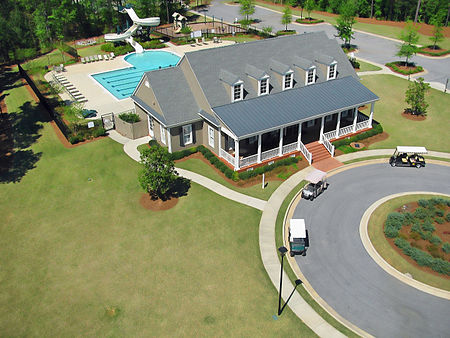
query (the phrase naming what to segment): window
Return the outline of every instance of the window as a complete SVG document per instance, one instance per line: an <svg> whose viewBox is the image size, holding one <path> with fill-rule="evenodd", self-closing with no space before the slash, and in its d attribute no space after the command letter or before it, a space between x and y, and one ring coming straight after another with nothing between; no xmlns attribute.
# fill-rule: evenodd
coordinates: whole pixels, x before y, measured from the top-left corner
<svg viewBox="0 0 450 338"><path fill-rule="evenodd" d="M268 93L269 86L268 85L268 78L264 78L266 79L261 79L259 82L259 95L264 95Z"/></svg>
<svg viewBox="0 0 450 338"><path fill-rule="evenodd" d="M332 121L333 115L327 115L325 118L325 122L327 122Z"/></svg>
<svg viewBox="0 0 450 338"><path fill-rule="evenodd" d="M293 74L291 73L289 73L284 76L283 89L284 90L289 89L293 87Z"/></svg>
<svg viewBox="0 0 450 338"><path fill-rule="evenodd" d="M307 127L311 127L315 125L315 120L311 120L307 121Z"/></svg>
<svg viewBox="0 0 450 338"><path fill-rule="evenodd" d="M149 127L150 131L152 131L153 133L154 129L154 122L152 117L150 116L148 116L149 122Z"/></svg>
<svg viewBox="0 0 450 338"><path fill-rule="evenodd" d="M336 77L336 64L331 64L329 67L328 76L328 80L333 79Z"/></svg>
<svg viewBox="0 0 450 338"><path fill-rule="evenodd" d="M166 144L166 137L165 128L161 125L160 125L161 141L164 144Z"/></svg>
<svg viewBox="0 0 450 338"><path fill-rule="evenodd" d="M314 68L307 70L307 74L306 85L307 85L315 83L315 72L316 72L315 68Z"/></svg>
<svg viewBox="0 0 450 338"><path fill-rule="evenodd" d="M183 135L183 139L184 145L187 145L192 143L192 125L190 124L182 127Z"/></svg>
<svg viewBox="0 0 450 338"><path fill-rule="evenodd" d="M243 84L238 84L233 86L233 102L242 100Z"/></svg>
<svg viewBox="0 0 450 338"><path fill-rule="evenodd" d="M215 144L214 143L214 129L210 126L208 126L208 142L210 146L214 148Z"/></svg>

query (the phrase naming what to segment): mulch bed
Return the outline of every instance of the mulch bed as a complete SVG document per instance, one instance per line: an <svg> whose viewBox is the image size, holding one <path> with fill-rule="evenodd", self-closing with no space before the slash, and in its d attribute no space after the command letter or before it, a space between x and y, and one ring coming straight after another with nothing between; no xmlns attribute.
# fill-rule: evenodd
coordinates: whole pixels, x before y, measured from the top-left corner
<svg viewBox="0 0 450 338"><path fill-rule="evenodd" d="M414 75L415 74L420 73L420 71L418 71L418 67L410 67L401 65L397 65L397 68L406 72L410 72L410 75ZM404 74L387 65L386 65L391 71L401 75L408 76L408 74Z"/></svg>
<svg viewBox="0 0 450 338"><path fill-rule="evenodd" d="M401 114L403 118L405 118L409 120L416 121L422 121L426 120L426 116L424 115L415 115L407 113L404 110Z"/></svg>
<svg viewBox="0 0 450 338"><path fill-rule="evenodd" d="M450 281L450 276L445 275L437 272L433 270L429 267L421 266L414 260L410 257L404 254L403 251L394 244L394 239L385 237L393 249L404 259L417 268L422 271ZM436 229L433 234L435 234L441 238L445 242L450 242L450 222L445 222L442 224L437 224L437 226L435 222ZM430 245L429 241L420 239L416 241L409 239L408 242L414 242L421 247L424 252L427 252L426 247L428 245ZM405 204L406 210L410 212L414 212L418 206L418 202L410 202L412 203ZM407 236L408 236L410 232L410 227L403 226L399 232ZM448 254L442 253L445 260L450 261L450 253ZM403 210L400 208L395 211L400 212Z"/></svg>
<svg viewBox="0 0 450 338"><path fill-rule="evenodd" d="M173 198L173 197L164 201L160 199L154 199L147 193L142 193L140 198L139 201L142 207L148 210L157 211L168 210L174 207L178 203L179 199L180 198Z"/></svg>
<svg viewBox="0 0 450 338"><path fill-rule="evenodd" d="M367 147L377 142L383 141L389 138L389 134L385 132L378 134L360 141L357 142L359 143L363 143L365 147ZM335 151L335 156L343 155L345 153L337 149Z"/></svg>
<svg viewBox="0 0 450 338"><path fill-rule="evenodd" d="M191 159L198 159L202 161L215 171L219 175L229 183L236 187L245 188L253 186L257 184L261 184L261 179L260 175L251 178L247 180L241 180L237 182L227 178L221 171L214 166L199 152L198 152L182 159L176 161L176 163L182 162ZM310 164L304 159L303 159L297 163L298 170L295 170L292 166L284 167L278 167L271 171L265 173L265 181L279 181L284 180L276 176L283 172L287 171L292 174L305 168Z"/></svg>
<svg viewBox="0 0 450 338"><path fill-rule="evenodd" d="M440 55L431 55L427 53L420 53L423 51L431 53L439 53L445 51L442 49L435 49L427 47L425 48L423 48L419 49L418 53L424 55L432 57L442 57L446 56L450 54L450 50L447 50L444 54Z"/></svg>

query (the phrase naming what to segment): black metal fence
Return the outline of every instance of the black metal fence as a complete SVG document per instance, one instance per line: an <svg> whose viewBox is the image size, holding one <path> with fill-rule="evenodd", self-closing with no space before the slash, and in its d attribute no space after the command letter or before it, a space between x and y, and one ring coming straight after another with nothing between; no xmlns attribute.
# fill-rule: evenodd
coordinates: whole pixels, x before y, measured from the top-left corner
<svg viewBox="0 0 450 338"><path fill-rule="evenodd" d="M210 22L210 21L205 23L203 22L189 23L188 25L192 31L201 31L203 36L204 35L207 37L217 35L226 35L240 33L245 33L249 30L247 28L240 25L232 25L220 21ZM190 37L190 34L186 34L176 33L172 26L167 26L165 27L155 27L154 31L171 38ZM205 26L206 24L207 28L201 28Z"/></svg>

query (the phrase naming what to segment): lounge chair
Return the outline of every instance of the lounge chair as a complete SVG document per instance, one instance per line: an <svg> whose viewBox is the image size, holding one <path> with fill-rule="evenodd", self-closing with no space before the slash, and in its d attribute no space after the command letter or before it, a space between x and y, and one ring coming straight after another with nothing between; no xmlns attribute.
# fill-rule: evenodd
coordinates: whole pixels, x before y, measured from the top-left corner
<svg viewBox="0 0 450 338"><path fill-rule="evenodd" d="M105 61L108 61L109 59L108 55L104 54L103 57Z"/></svg>
<svg viewBox="0 0 450 338"><path fill-rule="evenodd" d="M196 47L196 44L195 43L191 43L190 46L192 47Z"/></svg>
<svg viewBox="0 0 450 338"><path fill-rule="evenodd" d="M65 71L65 69L64 64L60 64L60 67L61 71Z"/></svg>
<svg viewBox="0 0 450 338"><path fill-rule="evenodd" d="M102 55L98 55L99 62L100 61L104 60L103 59Z"/></svg>
<svg viewBox="0 0 450 338"><path fill-rule="evenodd" d="M98 55L94 55L94 61L98 61L99 60Z"/></svg>
<svg viewBox="0 0 450 338"><path fill-rule="evenodd" d="M90 56L89 58L89 62L91 62L95 61L93 56Z"/></svg>
<svg viewBox="0 0 450 338"><path fill-rule="evenodd" d="M202 45L199 41L197 37L195 40L197 46L201 46Z"/></svg>
<svg viewBox="0 0 450 338"><path fill-rule="evenodd" d="M218 40L216 36L214 36L213 39L213 43L218 43Z"/></svg>
<svg viewBox="0 0 450 338"><path fill-rule="evenodd" d="M208 45L208 44L205 39L206 38L202 37L202 42L204 45Z"/></svg>
<svg viewBox="0 0 450 338"><path fill-rule="evenodd" d="M110 52L110 58L113 59L115 58L115 56L114 52Z"/></svg>
<svg viewBox="0 0 450 338"><path fill-rule="evenodd" d="M86 62L85 58L83 57L82 56L81 61L84 65Z"/></svg>

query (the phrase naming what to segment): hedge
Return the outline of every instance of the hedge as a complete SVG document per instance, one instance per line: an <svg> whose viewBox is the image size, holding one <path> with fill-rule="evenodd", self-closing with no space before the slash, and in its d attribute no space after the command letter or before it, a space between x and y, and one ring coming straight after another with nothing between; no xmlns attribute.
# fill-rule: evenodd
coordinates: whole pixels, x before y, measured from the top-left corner
<svg viewBox="0 0 450 338"><path fill-rule="evenodd" d="M324 20L318 19L303 19L299 18L295 20L297 23L304 24L315 24L324 22Z"/></svg>
<svg viewBox="0 0 450 338"><path fill-rule="evenodd" d="M440 258L434 258L429 254L419 249L412 247L409 242L404 239L400 238L396 238L394 241L395 245L401 249L403 253L415 260L419 265L423 266L427 266L435 271L446 275L450 275L450 262L445 261Z"/></svg>
<svg viewBox="0 0 450 338"><path fill-rule="evenodd" d="M296 31L294 30L281 30L276 32L276 36L291 35L296 34Z"/></svg>
<svg viewBox="0 0 450 338"><path fill-rule="evenodd" d="M416 66L414 71L410 69L409 71L400 69L398 66L404 62L396 61L398 62L387 63L385 64L386 66L391 68L396 72L406 75L412 74L419 73L423 71L423 68L420 66Z"/></svg>
<svg viewBox="0 0 450 338"><path fill-rule="evenodd" d="M118 117L122 120L128 123L136 123L141 121L141 119L139 115L135 113L120 113Z"/></svg>
<svg viewBox="0 0 450 338"><path fill-rule="evenodd" d="M429 55L432 56L441 56L445 55L450 54L450 50L442 50L438 52L425 51L424 49L427 48L429 48L429 46L427 47L423 47L419 49L418 53L423 54Z"/></svg>
<svg viewBox="0 0 450 338"><path fill-rule="evenodd" d="M383 131L381 124L377 124L376 126L371 129L367 131L353 136L332 142L336 149L337 148L344 145L349 145L353 142L356 142L375 135L382 133Z"/></svg>
<svg viewBox="0 0 450 338"><path fill-rule="evenodd" d="M171 153L170 156L172 160L178 160L188 156L197 152L201 152L204 157L213 165L225 175L226 177L235 181L246 180L250 178L272 170L278 167L288 165L299 162L299 158L293 157L289 157L275 162L269 165L265 165L257 168L239 173L231 169L225 164L214 154L207 148L202 145L198 146ZM156 140L149 140L149 147L161 146Z"/></svg>
<svg viewBox="0 0 450 338"><path fill-rule="evenodd" d="M390 238L394 238L398 236L399 232L403 225L405 218L403 214L397 212L393 212L388 215L386 220L385 225L384 231L386 236Z"/></svg>

